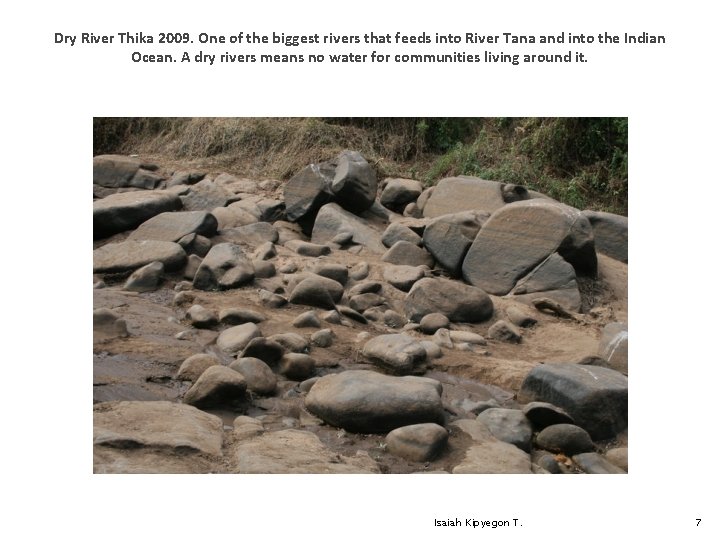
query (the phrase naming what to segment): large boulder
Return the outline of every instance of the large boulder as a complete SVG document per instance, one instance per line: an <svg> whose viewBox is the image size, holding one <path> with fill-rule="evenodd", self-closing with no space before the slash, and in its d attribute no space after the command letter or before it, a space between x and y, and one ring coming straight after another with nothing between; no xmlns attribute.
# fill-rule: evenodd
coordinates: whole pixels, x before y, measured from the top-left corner
<svg viewBox="0 0 720 540"><path fill-rule="evenodd" d="M597 268L592 229L588 220L577 210L571 207L538 199L510 204L495 212L477 234L463 261L462 272L466 280L491 294L500 295L508 294L521 278L557 251L578 273L596 275Z"/></svg>
<svg viewBox="0 0 720 540"><path fill-rule="evenodd" d="M594 234L596 247L597 251L619 261L626 263L628 262L628 254L627 250L628 238L628 218L624 216L603 212L586 210L581 213L588 219L592 226Z"/></svg>
<svg viewBox="0 0 720 540"><path fill-rule="evenodd" d="M570 364L544 364L534 367L522 383L519 399L526 401L546 401L564 409L574 419L575 423L587 431L595 441L610 438L627 429L628 413L628 378L616 371L598 366Z"/></svg>
<svg viewBox="0 0 720 540"><path fill-rule="evenodd" d="M140 225L128 238L134 240L159 240L176 242L188 234L195 233L207 237L213 236L217 230L217 220L212 214L202 211L192 211L188 212L167 212L154 216Z"/></svg>
<svg viewBox="0 0 720 540"><path fill-rule="evenodd" d="M381 240L381 234L376 230L368 225L366 221L345 210L335 203L330 203L323 206L317 214L312 231L312 242L319 244L328 243L340 233L351 233L353 243L363 245L371 252L381 254L386 251Z"/></svg>
<svg viewBox="0 0 720 540"><path fill-rule="evenodd" d="M286 207L286 214L289 221L296 222L306 218L312 220L319 209L333 198L328 187L330 180L334 175L334 168L325 164L312 164L307 166L287 181L284 187L283 197Z"/></svg>
<svg viewBox="0 0 720 540"><path fill-rule="evenodd" d="M93 232L94 238L104 238L120 232L134 228L157 214L182 209L182 202L176 194L162 191L135 191L114 194L93 202Z"/></svg>
<svg viewBox="0 0 720 540"><path fill-rule="evenodd" d="M405 425L431 422L441 424L445 423L441 398L442 386L435 381L412 376L395 377L364 370L352 370L322 377L314 384L305 399L305 405L309 411L333 426L340 427L352 432L371 433L387 432Z"/></svg>
<svg viewBox="0 0 720 540"><path fill-rule="evenodd" d="M227 206L234 198L234 194L228 190L207 179L205 179L190 187L187 193L180 196L185 210L200 210L211 211L219 207Z"/></svg>
<svg viewBox="0 0 720 540"><path fill-rule="evenodd" d="M454 281L436 278L424 278L414 284L405 298L405 314L411 321L418 322L426 315L432 313L440 313L446 316L451 322L464 322L473 323L486 321L493 315L493 303L489 296L481 289Z"/></svg>
<svg viewBox="0 0 720 540"><path fill-rule="evenodd" d="M229 243L223 243L213 246L203 260L194 277L193 286L198 289L203 290L229 289L239 287L254 279L254 268L252 262L245 254L240 246Z"/></svg>
<svg viewBox="0 0 720 540"><path fill-rule="evenodd" d="M406 375L420 370L424 371L426 358L426 352L424 347L412 337L401 334L389 334L374 337L365 343L362 352L363 356L383 370L396 375Z"/></svg>
<svg viewBox="0 0 720 540"><path fill-rule="evenodd" d="M434 188L423 208L423 215L428 218L470 210L478 210L491 213L501 208L510 202L529 199L530 195L525 188L511 184L507 184L466 176L443 178Z"/></svg>
<svg viewBox="0 0 720 540"><path fill-rule="evenodd" d="M373 205L377 192L377 179L375 171L359 152L345 151L335 158L336 167L334 176L329 186L332 193L339 204L344 208L356 214L366 211Z"/></svg>
<svg viewBox="0 0 720 540"><path fill-rule="evenodd" d="M467 211L442 216L432 221L425 229L423 233L423 243L425 247L433 256L440 266L446 269L454 276L460 275L463 260L471 244L484 222L489 218L489 214L478 211Z"/></svg>
<svg viewBox="0 0 720 540"><path fill-rule="evenodd" d="M143 241L128 240L124 242L107 244L93 251L93 273L123 273L132 271L156 261L162 262L166 271L173 271L182 268L187 258L184 250L178 244L171 242L147 240Z"/></svg>

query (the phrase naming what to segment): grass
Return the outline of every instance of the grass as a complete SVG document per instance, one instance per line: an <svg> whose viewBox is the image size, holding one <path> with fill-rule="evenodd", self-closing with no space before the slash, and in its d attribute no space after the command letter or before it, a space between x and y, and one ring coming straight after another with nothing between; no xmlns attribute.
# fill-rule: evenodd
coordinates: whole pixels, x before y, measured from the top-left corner
<svg viewBox="0 0 720 540"><path fill-rule="evenodd" d="M181 160L192 166L212 171L221 170L250 177L287 179L309 163L328 159L345 149L356 149L375 165L380 177L399 176L422 180L425 185L432 185L443 177L462 174L526 186L573 206L607 211L627 215L627 118L509 118L95 118L94 123L94 154L109 153L140 154L147 158Z"/></svg>

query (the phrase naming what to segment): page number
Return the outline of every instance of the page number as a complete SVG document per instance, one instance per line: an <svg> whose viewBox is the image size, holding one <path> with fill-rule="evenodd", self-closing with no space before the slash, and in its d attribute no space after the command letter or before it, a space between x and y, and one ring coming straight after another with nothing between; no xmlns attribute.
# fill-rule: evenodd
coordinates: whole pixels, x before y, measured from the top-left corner
<svg viewBox="0 0 720 540"><path fill-rule="evenodd" d="M696 522L696 526L699 526L701 522L701 518L696 518L697 524Z"/></svg>

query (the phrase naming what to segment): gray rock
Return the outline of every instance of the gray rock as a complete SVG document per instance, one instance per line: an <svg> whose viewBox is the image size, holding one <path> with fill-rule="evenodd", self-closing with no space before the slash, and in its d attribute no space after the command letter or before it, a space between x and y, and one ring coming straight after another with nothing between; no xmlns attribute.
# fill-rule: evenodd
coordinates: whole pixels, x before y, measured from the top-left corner
<svg viewBox="0 0 720 540"><path fill-rule="evenodd" d="M381 305L385 303L385 299L381 296L374 293L366 293L357 295L350 298L349 304L351 308L361 313L372 307Z"/></svg>
<svg viewBox="0 0 720 540"><path fill-rule="evenodd" d="M288 298L290 303L328 309L333 309L335 306L335 302L331 293L324 279L318 276L306 278L299 282L292 290Z"/></svg>
<svg viewBox="0 0 720 540"><path fill-rule="evenodd" d="M254 279L254 268L250 260L240 246L228 243L222 243L214 246L202 261L193 281L193 286L198 289L205 290L227 289L239 287Z"/></svg>
<svg viewBox="0 0 720 540"><path fill-rule="evenodd" d="M481 289L449 280L433 278L424 278L415 283L407 295L405 301L405 312L410 321L419 321L424 315L437 312L446 315L451 322L482 322L493 316L493 305L489 296Z"/></svg>
<svg viewBox="0 0 720 540"><path fill-rule="evenodd" d="M420 213L423 213L427 201L431 195L434 190L434 185L422 191L420 195L415 202Z"/></svg>
<svg viewBox="0 0 720 540"><path fill-rule="evenodd" d="M466 211L442 216L433 220L425 229L423 235L423 243L425 247L433 256L439 265L446 269L452 276L459 276L464 258L471 244L484 222L489 218L489 214L476 211Z"/></svg>
<svg viewBox="0 0 720 540"><path fill-rule="evenodd" d="M381 261L396 265L419 266L426 266L430 268L434 265L434 260L431 254L414 244L404 241L398 241L382 256Z"/></svg>
<svg viewBox="0 0 720 540"><path fill-rule="evenodd" d="M202 409L207 408L220 408L228 406L234 406L237 402L246 399L246 383L244 378L237 372L225 366L216 365L207 368L183 397L183 402Z"/></svg>
<svg viewBox="0 0 720 540"><path fill-rule="evenodd" d="M261 302L268 307L273 308L278 308L283 306L287 303L287 299L277 294L272 293L266 290L259 290L258 293Z"/></svg>
<svg viewBox="0 0 720 540"><path fill-rule="evenodd" d="M277 371L282 357L285 352L282 345L273 340L262 337L256 337L249 342L245 347L239 357L247 357L259 359L269 366L273 371Z"/></svg>
<svg viewBox="0 0 720 540"><path fill-rule="evenodd" d="M268 364L257 358L249 357L244 357L236 359L228 366L242 375L246 382L248 391L262 395L269 395L274 393L277 385L277 380L275 375Z"/></svg>
<svg viewBox="0 0 720 540"><path fill-rule="evenodd" d="M532 402L527 404L522 408L523 412L537 430L541 430L549 426L557 424L574 424L575 420L561 408L550 403L540 402Z"/></svg>
<svg viewBox="0 0 720 540"><path fill-rule="evenodd" d="M214 236L217 231L217 219L211 214L204 211L192 211L188 212L165 212L148 219L127 237L132 240L158 240L176 242L185 236L193 233L208 237Z"/></svg>
<svg viewBox="0 0 720 540"><path fill-rule="evenodd" d="M198 171L180 170L173 173L167 185L170 187L182 185L192 185L202 180L206 175L206 173Z"/></svg>
<svg viewBox="0 0 720 540"><path fill-rule="evenodd" d="M98 155L93 158L93 183L101 186L115 188L127 187L131 185L131 181L140 168L141 162L139 159L120 155Z"/></svg>
<svg viewBox="0 0 720 540"><path fill-rule="evenodd" d="M419 322L421 331L426 334L433 335L439 328L448 328L450 321L443 313L431 313L422 317L422 318Z"/></svg>
<svg viewBox="0 0 720 540"><path fill-rule="evenodd" d="M628 328L626 323L610 323L603 328L600 343L598 349L598 356L607 362L610 367L626 375L628 374Z"/></svg>
<svg viewBox="0 0 720 540"><path fill-rule="evenodd" d="M441 396L442 386L435 381L417 377L395 377L364 370L353 370L324 376L313 385L305 399L306 409L330 424L353 432L370 433L387 432L401 426L422 423L445 423Z"/></svg>
<svg viewBox="0 0 720 540"><path fill-rule="evenodd" d="M400 427L390 432L386 437L387 448L390 453L411 461L424 462L433 460L447 444L448 433L445 428L435 423L425 423Z"/></svg>
<svg viewBox="0 0 720 540"><path fill-rule="evenodd" d="M283 355L279 365L279 373L289 379L299 381L309 378L313 375L315 368L315 362L308 354L290 352Z"/></svg>
<svg viewBox="0 0 720 540"><path fill-rule="evenodd" d="M450 334L449 330L445 329L438 329L433 336L433 341L439 346L443 348L449 349L453 349L454 345L452 339L450 338Z"/></svg>
<svg viewBox="0 0 720 540"><path fill-rule="evenodd" d="M396 222L390 224L385 230L381 238L382 243L389 248L399 241L405 241L413 244L419 246L422 244L422 238L405 225Z"/></svg>
<svg viewBox="0 0 720 540"><path fill-rule="evenodd" d="M596 275L597 265L591 226L586 218L575 209L567 206L538 200L530 200L508 205L494 213L478 233L463 262L462 271L466 280L491 294L502 295L508 294L520 279L554 253L558 253L581 274Z"/></svg>
<svg viewBox="0 0 720 540"><path fill-rule="evenodd" d="M255 277L261 279L270 278L276 275L276 269L274 264L270 261L254 260L252 263L255 275Z"/></svg>
<svg viewBox="0 0 720 540"><path fill-rule="evenodd" d="M383 278L389 283L401 291L408 292L414 284L425 276L425 271L422 267L403 265L397 265L396 264L385 266L383 273Z"/></svg>
<svg viewBox="0 0 720 540"><path fill-rule="evenodd" d="M628 238L628 218L623 216L609 213L586 210L581 213L588 219L592 226L595 239L595 243L597 251L619 261L626 263L628 262L628 254L627 250Z"/></svg>
<svg viewBox="0 0 720 540"><path fill-rule="evenodd" d="M218 359L212 355L201 353L190 356L184 360L179 369L176 375L176 379L186 381L195 382L202 374L208 368L215 365L219 365Z"/></svg>
<svg viewBox="0 0 720 540"><path fill-rule="evenodd" d="M534 367L523 382L520 393L520 399L527 401L546 401L562 408L570 414L577 424L588 432L594 440L602 440L612 437L627 428L628 410L628 384L627 377L613 370L595 366L570 364L546 364Z"/></svg>
<svg viewBox="0 0 720 540"><path fill-rule="evenodd" d="M309 271L320 276L336 281L344 286L348 280L348 270L345 265L332 263L319 263L310 266Z"/></svg>
<svg viewBox="0 0 720 540"><path fill-rule="evenodd" d="M203 259L197 255L192 254L187 257L186 265L183 270L183 277L187 280L192 281L197 273L199 268L202 263Z"/></svg>
<svg viewBox="0 0 720 540"><path fill-rule="evenodd" d="M145 221L158 214L180 209L182 205L180 198L175 194L164 192L140 192L134 191L110 195L93 203L93 235L96 239L110 236L116 233L135 228Z"/></svg>
<svg viewBox="0 0 720 540"><path fill-rule="evenodd" d="M189 256L193 254L203 257L208 253L212 246L212 244L210 240L204 236L193 233L183 236L178 242Z"/></svg>
<svg viewBox="0 0 720 540"><path fill-rule="evenodd" d="M389 334L375 337L366 342L362 351L363 356L380 368L392 374L403 375L425 370L426 354L425 348L414 339L408 336L400 334Z"/></svg>
<svg viewBox="0 0 720 540"><path fill-rule="evenodd" d="M557 253L553 253L526 276L519 281L510 294L522 302L527 302L539 297L548 297L557 301L567 309L573 311L580 311L581 305L581 298L573 267L568 263Z"/></svg>
<svg viewBox="0 0 720 540"><path fill-rule="evenodd" d="M513 324L503 320L499 320L490 327L488 331L488 337L493 340L502 341L510 343L520 343L522 340L522 336L520 330Z"/></svg>
<svg viewBox="0 0 720 540"><path fill-rule="evenodd" d="M533 462L540 467L546 471L552 474L560 474L563 472L560 467L558 463L553 455L547 452L543 451L539 451L534 453L533 454Z"/></svg>
<svg viewBox="0 0 720 540"><path fill-rule="evenodd" d="M390 328L400 328L404 326L407 322L406 318L395 311L391 310L386 310L383 315L383 320L384 324Z"/></svg>
<svg viewBox="0 0 720 540"><path fill-rule="evenodd" d="M164 180L162 176L153 172L140 168L135 174L129 182L129 186L149 190L158 188Z"/></svg>
<svg viewBox="0 0 720 540"><path fill-rule="evenodd" d="M180 197L185 210L202 210L211 211L217 208L226 206L233 200L234 194L228 190L207 179L204 179L191 187L188 193Z"/></svg>
<svg viewBox="0 0 720 540"><path fill-rule="evenodd" d="M335 337L334 332L330 329L323 329L316 332L311 335L311 343L317 347L326 348L333 344L332 343Z"/></svg>
<svg viewBox="0 0 720 540"><path fill-rule="evenodd" d="M255 247L268 242L275 244L279 238L278 230L272 224L265 222L258 222L236 227L223 229L221 232L221 240L248 245Z"/></svg>
<svg viewBox="0 0 720 540"><path fill-rule="evenodd" d="M365 159L357 152L345 151L335 158L337 165L333 179L329 187L338 203L344 208L356 214L364 211L370 208L375 200L377 192L377 180L375 172Z"/></svg>
<svg viewBox="0 0 720 540"><path fill-rule="evenodd" d="M182 268L186 260L186 255L183 249L176 243L159 241L128 241L107 244L93 251L93 273L125 273L150 264L156 261L162 263L166 271L173 271Z"/></svg>
<svg viewBox="0 0 720 540"><path fill-rule="evenodd" d="M381 254L385 252L385 248L382 243L380 233L368 225L366 221L345 210L335 203L331 203L323 206L317 214L312 231L312 242L319 244L329 242L340 233L351 233L353 243L361 245L374 253Z"/></svg>
<svg viewBox="0 0 720 540"><path fill-rule="evenodd" d="M369 274L370 267L368 263L363 260L352 267L349 272L349 277L355 281L359 281L367 278Z"/></svg>
<svg viewBox="0 0 720 540"><path fill-rule="evenodd" d="M380 203L387 208L396 212L402 212L406 205L416 200L422 192L422 184L418 181L408 179L396 178L388 179L380 197Z"/></svg>
<svg viewBox="0 0 720 540"><path fill-rule="evenodd" d="M255 323L265 322L266 318L263 314L253 310L240 308L226 308L219 312L220 323L232 325L237 325L250 322Z"/></svg>
<svg viewBox="0 0 720 540"><path fill-rule="evenodd" d="M329 246L320 244L307 242L300 240L290 240L283 245L300 255L310 257L318 257L330 254L331 250Z"/></svg>
<svg viewBox="0 0 720 540"><path fill-rule="evenodd" d="M218 230L225 230L243 226L258 222L259 218L244 206L238 206L231 204L230 206L214 208L211 212L218 222Z"/></svg>
<svg viewBox="0 0 720 540"><path fill-rule="evenodd" d="M304 337L296 333L286 332L288 333L280 333L270 336L270 339L278 343L285 349L291 352L306 353L309 349L310 345L308 340Z"/></svg>
<svg viewBox="0 0 720 540"><path fill-rule="evenodd" d="M529 455L512 444L500 441L494 437L483 423L472 420L458 420L451 425L460 429L472 437L473 443L467 450L461 462L453 468L452 474L531 474L531 461Z"/></svg>
<svg viewBox="0 0 720 540"><path fill-rule="evenodd" d="M197 328L210 328L218 324L218 319L216 314L200 305L196 304L189 308L185 316L191 321L191 325Z"/></svg>
<svg viewBox="0 0 720 540"><path fill-rule="evenodd" d="M320 320L315 311L308 311L301 314L293 320L292 325L298 328L303 328L312 327L319 328L322 326Z"/></svg>
<svg viewBox="0 0 720 540"><path fill-rule="evenodd" d="M229 354L235 354L242 350L255 338L263 336L260 330L254 323L247 323L229 328L220 333L217 339L217 345L220 349ZM242 356L246 356L245 351Z"/></svg>
<svg viewBox="0 0 720 540"><path fill-rule="evenodd" d="M105 337L127 337L129 334L127 328L126 320L120 318L118 314L107 308L100 308L93 311L93 332Z"/></svg>
<svg viewBox="0 0 720 540"><path fill-rule="evenodd" d="M286 214L289 221L295 222L305 218L312 219L320 208L331 200L332 196L327 187L335 171L321 164L311 164L292 177L284 186L283 198L286 206Z"/></svg>
<svg viewBox="0 0 720 540"><path fill-rule="evenodd" d="M594 452L588 452L574 455L573 460L582 470L589 474L624 474L627 472L614 465L600 455Z"/></svg>
<svg viewBox="0 0 720 540"><path fill-rule="evenodd" d="M433 217L471 210L479 210L485 212L492 213L506 205L506 198L514 200L530 199L526 189L519 186L484 180L474 177L460 176L441 179L434 188L423 208L423 215L427 217ZM504 190L504 186L511 186L511 190Z"/></svg>
<svg viewBox="0 0 720 540"><path fill-rule="evenodd" d="M426 340L421 340L417 342L425 349L426 353L426 359L430 360L439 358L443 356L443 353L439 345L432 341Z"/></svg>
<svg viewBox="0 0 720 540"><path fill-rule="evenodd" d="M522 309L514 306L506 308L506 315L509 321L513 324L519 327L524 328L533 326L537 324L537 320L531 315Z"/></svg>
<svg viewBox="0 0 720 540"><path fill-rule="evenodd" d="M490 431L495 438L513 445L526 452L530 452L531 448L532 430L532 426L522 411L514 409L494 408L488 408L477 416L477 420L485 425Z"/></svg>
<svg viewBox="0 0 720 540"><path fill-rule="evenodd" d="M536 446L555 453L561 453L571 456L582 453L594 451L595 447L588 433L583 429L578 426L571 424L554 424L542 430L538 435L536 439Z"/></svg>
<svg viewBox="0 0 720 540"><path fill-rule="evenodd" d="M336 308L339 313L344 316L362 324L367 324L367 319L363 315L349 307L340 305L336 306Z"/></svg>
<svg viewBox="0 0 720 540"><path fill-rule="evenodd" d="M158 289L162 281L164 270L163 262L155 261L136 270L129 276L123 288L127 291L140 292L148 292Z"/></svg>
<svg viewBox="0 0 720 540"><path fill-rule="evenodd" d="M379 293L382 289L382 282L378 281L365 281L359 283L351 288L348 292L348 296L350 297L362 294L371 293Z"/></svg>
<svg viewBox="0 0 720 540"><path fill-rule="evenodd" d="M339 313L335 310L331 310L321 314L321 318L325 321L332 324L342 324L342 319Z"/></svg>

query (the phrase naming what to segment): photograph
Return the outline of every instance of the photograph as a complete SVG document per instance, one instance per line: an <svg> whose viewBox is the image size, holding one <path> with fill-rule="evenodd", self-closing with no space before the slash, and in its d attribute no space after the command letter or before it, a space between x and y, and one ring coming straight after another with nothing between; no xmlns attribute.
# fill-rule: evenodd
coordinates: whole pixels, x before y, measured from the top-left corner
<svg viewBox="0 0 720 540"><path fill-rule="evenodd" d="M96 474L627 474L629 445L628 359L628 117L215 117L93 116L92 123L93 253L92 473Z"/></svg>

